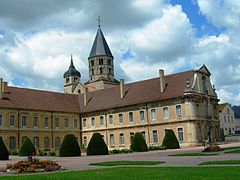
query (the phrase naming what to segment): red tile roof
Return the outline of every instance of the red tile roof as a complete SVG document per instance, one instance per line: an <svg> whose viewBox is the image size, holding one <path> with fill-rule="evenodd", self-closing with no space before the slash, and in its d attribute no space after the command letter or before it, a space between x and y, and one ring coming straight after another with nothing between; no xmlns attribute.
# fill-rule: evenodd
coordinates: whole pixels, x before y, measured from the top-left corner
<svg viewBox="0 0 240 180"><path fill-rule="evenodd" d="M192 85L194 70L184 72L165 76L166 87L163 93L160 92L160 88L159 77L147 80L126 84L124 85L124 89L125 93L124 98L120 99L120 90L119 86L114 87L87 93L87 100L88 102L86 106L83 105L83 94L76 95L53 92L13 87L7 87L7 93L4 93L4 97L0 102L0 107L7 108L12 108L34 110L54 111L61 112L74 112L78 113L83 112L90 112L112 108L122 107L125 106L139 104L150 102L175 98L183 96L186 86L186 82L188 78Z"/></svg>

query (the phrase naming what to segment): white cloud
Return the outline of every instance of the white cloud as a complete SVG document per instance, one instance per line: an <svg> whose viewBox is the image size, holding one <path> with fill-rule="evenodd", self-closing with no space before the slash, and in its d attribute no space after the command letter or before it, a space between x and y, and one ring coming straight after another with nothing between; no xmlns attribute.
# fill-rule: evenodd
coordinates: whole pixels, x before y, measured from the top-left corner
<svg viewBox="0 0 240 180"><path fill-rule="evenodd" d="M233 105L239 105L240 103L240 91L236 92L238 93L234 93L224 90L225 89L220 89L222 90L217 91L218 97L220 100L219 104L220 103L231 103Z"/></svg>

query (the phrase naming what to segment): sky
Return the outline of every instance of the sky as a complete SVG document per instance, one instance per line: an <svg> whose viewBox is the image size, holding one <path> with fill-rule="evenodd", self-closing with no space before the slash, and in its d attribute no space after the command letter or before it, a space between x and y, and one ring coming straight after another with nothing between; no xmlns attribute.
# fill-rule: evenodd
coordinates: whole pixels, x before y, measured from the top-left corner
<svg viewBox="0 0 240 180"><path fill-rule="evenodd" d="M211 80L216 89L220 103L228 102L234 105L240 105L240 5L239 0L125 0L118 1L112 0L73 0L69 1L63 0L0 0L0 76L12 86L63 92L63 75L69 66L72 53L75 67L81 72L81 83L88 81L88 57L98 28L97 17L101 17L101 27L112 53L114 57L115 75L117 79L123 78L127 83L157 77L159 69L164 69L166 74L176 73L197 68L203 64L207 66L211 73Z"/></svg>

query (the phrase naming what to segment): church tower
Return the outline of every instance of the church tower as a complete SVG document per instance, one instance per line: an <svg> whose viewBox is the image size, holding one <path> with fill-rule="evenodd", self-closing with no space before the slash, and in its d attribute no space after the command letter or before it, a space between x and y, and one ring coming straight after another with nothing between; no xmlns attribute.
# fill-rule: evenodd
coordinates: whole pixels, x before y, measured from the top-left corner
<svg viewBox="0 0 240 180"><path fill-rule="evenodd" d="M64 93L66 93L73 94L80 81L80 80L81 75L80 72L76 70L74 65L73 63L72 54L71 56L71 60L69 68L64 74L63 79L64 77Z"/></svg>
<svg viewBox="0 0 240 180"><path fill-rule="evenodd" d="M90 54L88 58L89 64L89 80L86 84L87 87L90 87L96 90L101 89L103 89L114 86L119 84L119 83L114 77L114 64L113 62L114 58L106 41L102 31L99 23L97 32Z"/></svg>

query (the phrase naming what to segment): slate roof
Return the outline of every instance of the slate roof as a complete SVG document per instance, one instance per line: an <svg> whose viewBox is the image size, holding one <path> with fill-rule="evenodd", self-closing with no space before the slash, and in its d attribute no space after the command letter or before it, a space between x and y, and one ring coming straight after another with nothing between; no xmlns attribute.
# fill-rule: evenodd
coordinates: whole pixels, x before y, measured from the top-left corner
<svg viewBox="0 0 240 180"><path fill-rule="evenodd" d="M8 87L7 92L3 94L4 99L0 99L0 108L12 108L32 110L56 111L59 112L72 112L76 113L91 112L114 108L151 102L170 99L184 96L184 91L186 87L187 78L190 82L191 85L193 81L194 70L184 72L165 76L166 87L163 93L160 92L160 84L159 77L147 80L126 84L124 86L124 91L125 93L124 98L120 99L120 85L114 87L87 93L87 100L88 102L86 106L84 106L83 101L83 94L76 95L45 91L14 87Z"/></svg>
<svg viewBox="0 0 240 180"><path fill-rule="evenodd" d="M103 55L104 56L114 57L113 56L107 43L102 32L101 28L99 27L93 44L91 51L89 55L89 58L93 58L92 57Z"/></svg>
<svg viewBox="0 0 240 180"><path fill-rule="evenodd" d="M80 72L76 70L74 65L73 62L72 56L71 55L71 60L70 64L69 69L65 72L63 77L66 78L72 76L74 76L81 77L81 76Z"/></svg>

